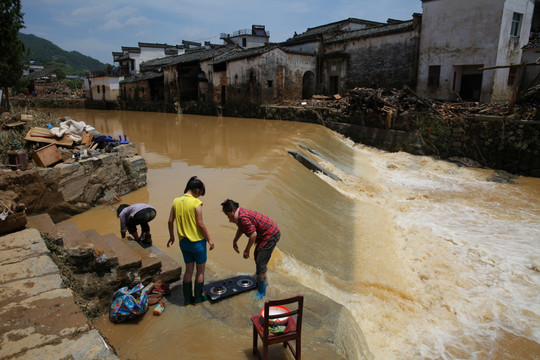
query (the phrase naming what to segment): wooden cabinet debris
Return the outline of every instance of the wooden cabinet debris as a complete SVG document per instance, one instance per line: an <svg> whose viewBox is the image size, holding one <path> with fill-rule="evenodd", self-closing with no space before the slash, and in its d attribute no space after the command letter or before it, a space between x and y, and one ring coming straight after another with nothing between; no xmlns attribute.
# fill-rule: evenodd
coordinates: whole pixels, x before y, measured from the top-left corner
<svg viewBox="0 0 540 360"><path fill-rule="evenodd" d="M56 145L54 144L50 144L36 150L32 155L32 158L38 166L43 167L47 167L60 161L62 161L62 157Z"/></svg>

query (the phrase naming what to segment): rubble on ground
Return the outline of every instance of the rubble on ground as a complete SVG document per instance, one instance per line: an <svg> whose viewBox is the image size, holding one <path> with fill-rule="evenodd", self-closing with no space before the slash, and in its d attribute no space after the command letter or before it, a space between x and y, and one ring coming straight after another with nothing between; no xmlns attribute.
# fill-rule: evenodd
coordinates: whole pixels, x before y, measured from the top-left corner
<svg viewBox="0 0 540 360"><path fill-rule="evenodd" d="M504 116L527 120L537 119L540 115L538 109L540 102L540 85L529 89L520 95L513 107L508 103L487 103L460 101L440 101L426 98L416 94L413 90L406 86L401 89L389 88L365 88L359 87L348 91L342 96L330 96L314 95L311 99L293 100L285 100L275 104L279 106L301 106L317 108L327 108L342 112L346 115L359 111L388 113L393 110L399 113L410 112L429 112L444 118L462 118L473 115L481 115Z"/></svg>

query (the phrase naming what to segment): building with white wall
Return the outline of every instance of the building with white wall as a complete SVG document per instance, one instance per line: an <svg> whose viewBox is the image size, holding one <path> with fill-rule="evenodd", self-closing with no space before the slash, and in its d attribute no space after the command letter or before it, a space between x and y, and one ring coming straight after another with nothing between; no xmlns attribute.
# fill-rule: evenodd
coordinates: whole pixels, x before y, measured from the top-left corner
<svg viewBox="0 0 540 360"><path fill-rule="evenodd" d="M97 75L88 77L88 83L89 91L91 99L101 101L113 101L117 100L120 94L120 82L125 77L121 76Z"/></svg>
<svg viewBox="0 0 540 360"><path fill-rule="evenodd" d="M510 101L514 93L519 66L522 60L522 47L528 43L535 3L535 0L422 0L422 22L419 53L417 92L428 97L444 100L455 100L459 99L486 102Z"/></svg>
<svg viewBox="0 0 540 360"><path fill-rule="evenodd" d="M118 63L120 70L123 75L133 74L138 74L140 71L140 64L146 61L185 53L184 52L185 48L183 45L173 45L153 43L145 43L139 42L137 47L130 47L122 46L122 52L112 52L114 62Z"/></svg>
<svg viewBox="0 0 540 360"><path fill-rule="evenodd" d="M220 37L224 42L224 44L237 45L245 49L250 48L263 46L269 42L270 37L270 33L266 30L264 25L252 25L252 29L246 29L235 31L232 35L224 33L221 33Z"/></svg>

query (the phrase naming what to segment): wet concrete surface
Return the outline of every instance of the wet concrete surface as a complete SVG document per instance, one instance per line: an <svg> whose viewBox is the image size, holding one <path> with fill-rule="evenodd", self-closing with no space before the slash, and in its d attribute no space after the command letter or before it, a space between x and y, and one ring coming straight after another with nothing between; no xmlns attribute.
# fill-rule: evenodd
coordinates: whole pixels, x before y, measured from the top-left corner
<svg viewBox="0 0 540 360"><path fill-rule="evenodd" d="M105 342L97 330L90 326L86 317L75 302L72 290L65 288L58 268L49 255L49 250L37 229L29 228L0 237L0 359L59 359L63 358L78 359L118 359Z"/></svg>

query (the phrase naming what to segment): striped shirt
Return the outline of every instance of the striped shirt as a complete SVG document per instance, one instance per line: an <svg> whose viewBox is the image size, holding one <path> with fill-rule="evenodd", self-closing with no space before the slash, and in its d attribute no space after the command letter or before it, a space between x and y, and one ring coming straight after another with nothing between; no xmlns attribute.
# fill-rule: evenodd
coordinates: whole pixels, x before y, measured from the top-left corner
<svg viewBox="0 0 540 360"><path fill-rule="evenodd" d="M260 249L264 247L270 238L271 238L280 231L275 222L268 217L256 211L242 208L239 208L238 219L238 227L242 233L249 237L252 233L257 232L256 244L256 248Z"/></svg>

